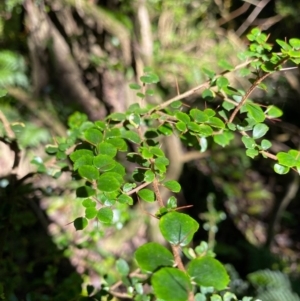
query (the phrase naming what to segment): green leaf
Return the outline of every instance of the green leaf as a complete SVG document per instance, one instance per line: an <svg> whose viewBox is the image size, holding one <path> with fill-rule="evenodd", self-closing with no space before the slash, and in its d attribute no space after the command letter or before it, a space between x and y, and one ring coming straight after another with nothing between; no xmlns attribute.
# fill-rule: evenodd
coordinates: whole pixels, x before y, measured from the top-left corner
<svg viewBox="0 0 300 301"><path fill-rule="evenodd" d="M258 139L262 137L266 134L269 129L267 125L260 123L259 123L255 125L253 129L253 139Z"/></svg>
<svg viewBox="0 0 300 301"><path fill-rule="evenodd" d="M154 94L155 94L153 89L147 89L146 91L146 95L150 96L154 96Z"/></svg>
<svg viewBox="0 0 300 301"><path fill-rule="evenodd" d="M107 130L105 134L105 138L107 139L112 138L119 138L121 135L120 129L118 128L112 128L108 130Z"/></svg>
<svg viewBox="0 0 300 301"><path fill-rule="evenodd" d="M200 286L210 287L211 286L218 290L224 290L227 286L230 280L225 268L219 261L209 256L205 256L199 258L193 259L189 264L187 270L188 274L193 278L196 283Z"/></svg>
<svg viewBox="0 0 300 301"><path fill-rule="evenodd" d="M110 119L116 121L122 121L126 120L126 115L123 113L116 112L114 113L113 113L106 117L108 118L105 119Z"/></svg>
<svg viewBox="0 0 300 301"><path fill-rule="evenodd" d="M201 137L199 142L200 148L200 152L202 152L202 153L206 151L208 146L208 143L206 138L205 137Z"/></svg>
<svg viewBox="0 0 300 301"><path fill-rule="evenodd" d="M88 186L82 186L76 189L76 197L80 198L84 198L89 197L95 195L96 192L92 187Z"/></svg>
<svg viewBox="0 0 300 301"><path fill-rule="evenodd" d="M123 276L127 276L129 274L130 270L128 263L123 259L121 258L116 261L116 267L119 273Z"/></svg>
<svg viewBox="0 0 300 301"><path fill-rule="evenodd" d="M97 213L97 209L94 207L88 207L87 209L86 207L85 213L85 217L88 219L92 219L96 217Z"/></svg>
<svg viewBox="0 0 300 301"><path fill-rule="evenodd" d="M170 267L166 267L161 269L154 274L151 279L151 283L156 297L161 299L165 301L187 301L190 290L191 292L192 286L189 277L182 271L175 268Z"/></svg>
<svg viewBox="0 0 300 301"><path fill-rule="evenodd" d="M180 184L176 181L172 180L168 181L167 181L163 183L164 186L173 192L177 193L180 192L181 188Z"/></svg>
<svg viewBox="0 0 300 301"><path fill-rule="evenodd" d="M93 162L94 166L98 168L102 172L108 171L114 168L116 163L110 156L106 155L105 155L99 154L101 155L95 156Z"/></svg>
<svg viewBox="0 0 300 301"><path fill-rule="evenodd" d="M164 157L165 155L163 151L158 147L150 147L150 153L158 157Z"/></svg>
<svg viewBox="0 0 300 301"><path fill-rule="evenodd" d="M107 140L108 142L116 148L121 151L127 151L127 145L125 141L123 140L125 139L119 138L111 138Z"/></svg>
<svg viewBox="0 0 300 301"><path fill-rule="evenodd" d="M243 142L246 148L250 149L254 149L256 146L255 140L252 138L248 136L243 136L242 138L242 142Z"/></svg>
<svg viewBox="0 0 300 301"><path fill-rule="evenodd" d="M280 165L283 165L288 167L292 167L297 166L298 162L299 164L300 157L299 152L294 150L291 150L287 153L283 152L279 152L277 155L277 158Z"/></svg>
<svg viewBox="0 0 300 301"><path fill-rule="evenodd" d="M273 105L269 106L268 106L266 111L267 115L271 118L277 118L282 116L283 114L282 110L277 107Z"/></svg>
<svg viewBox="0 0 300 301"><path fill-rule="evenodd" d="M213 136L214 142L222 146L223 147L230 144L230 142L234 137L233 133L229 131L224 131L222 134L216 135Z"/></svg>
<svg viewBox="0 0 300 301"><path fill-rule="evenodd" d="M215 75L215 72L212 71L208 69L204 68L202 68L202 71L211 79L213 79Z"/></svg>
<svg viewBox="0 0 300 301"><path fill-rule="evenodd" d="M78 172L80 176L90 181L97 180L99 176L99 173L96 167L89 165L84 165L79 167Z"/></svg>
<svg viewBox="0 0 300 301"><path fill-rule="evenodd" d="M228 79L222 76L221 76L217 78L216 82L217 86L219 89L220 90L229 85L229 83Z"/></svg>
<svg viewBox="0 0 300 301"><path fill-rule="evenodd" d="M263 122L265 119L265 115L261 108L261 107L256 104L250 103L246 103L244 106L247 112L249 117L254 119L257 123Z"/></svg>
<svg viewBox="0 0 300 301"><path fill-rule="evenodd" d="M187 127L186 129L186 124L184 122L180 121L175 124L177 125L175 125L178 130L183 132L186 131Z"/></svg>
<svg viewBox="0 0 300 301"><path fill-rule="evenodd" d="M286 174L289 172L290 168L286 166L281 165L277 163L275 164L274 165L274 171L279 174L281 175Z"/></svg>
<svg viewBox="0 0 300 301"><path fill-rule="evenodd" d="M246 155L252 158L253 160L258 154L258 150L254 149L247 149L246 151Z"/></svg>
<svg viewBox="0 0 300 301"><path fill-rule="evenodd" d="M133 201L132 197L129 196L125 194L122 194L117 197L117 201L122 204L124 204L133 205Z"/></svg>
<svg viewBox="0 0 300 301"><path fill-rule="evenodd" d="M210 126L222 129L226 128L225 127L225 126L224 122L220 119L216 117L210 117L208 121L207 122Z"/></svg>
<svg viewBox="0 0 300 301"><path fill-rule="evenodd" d="M190 116L197 122L202 123L208 121L208 117L203 111L196 109L192 109L190 112Z"/></svg>
<svg viewBox="0 0 300 301"><path fill-rule="evenodd" d="M293 48L300 49L300 39L294 38L293 38L289 40L289 43Z"/></svg>
<svg viewBox="0 0 300 301"><path fill-rule="evenodd" d="M188 114L178 111L175 115L178 120L184 122L182 123L186 123L190 122L190 118Z"/></svg>
<svg viewBox="0 0 300 301"><path fill-rule="evenodd" d="M81 149L79 150L77 150L70 154L70 159L74 162L80 158L80 157L85 156L93 156L93 152L91 150Z"/></svg>
<svg viewBox="0 0 300 301"><path fill-rule="evenodd" d="M113 145L111 143L105 142L101 142L98 146L98 150L101 155L106 155L112 158L116 156L117 152L117 148Z"/></svg>
<svg viewBox="0 0 300 301"><path fill-rule="evenodd" d="M89 128L84 132L84 136L86 140L87 141L92 144L95 145L96 145L102 141L103 137L103 135L100 130L99 130L95 128Z"/></svg>
<svg viewBox="0 0 300 301"><path fill-rule="evenodd" d="M121 185L117 177L107 173L101 174L97 182L98 184L98 189L104 192L111 192L115 191L119 189Z"/></svg>
<svg viewBox="0 0 300 301"><path fill-rule="evenodd" d="M196 124L198 123L193 122L189 122L187 125L189 130L193 131L194 132L199 132L200 130L200 125Z"/></svg>
<svg viewBox="0 0 300 301"><path fill-rule="evenodd" d="M140 77L141 82L142 82L146 84L158 83L159 82L159 78L156 74L152 73L148 73Z"/></svg>
<svg viewBox="0 0 300 301"><path fill-rule="evenodd" d="M177 199L173 196L172 196L168 199L166 207L172 209L176 208L177 206Z"/></svg>
<svg viewBox="0 0 300 301"><path fill-rule="evenodd" d="M234 65L233 67L227 60L222 59L218 61L218 64L222 69L230 71L234 69Z"/></svg>
<svg viewBox="0 0 300 301"><path fill-rule="evenodd" d="M172 244L184 246L188 244L192 240L194 233L199 229L199 225L194 219L187 215L182 213L175 212L171 212L166 214L160 219L159 224L160 229L163 236L166 240Z"/></svg>
<svg viewBox="0 0 300 301"><path fill-rule="evenodd" d="M48 154L53 154L57 153L58 149L58 146L57 145L53 145L49 144L45 146L45 149Z"/></svg>
<svg viewBox="0 0 300 301"><path fill-rule="evenodd" d="M84 200L83 199L82 205L87 208L90 207L96 207L96 202L93 200L89 198L88 198Z"/></svg>
<svg viewBox="0 0 300 301"><path fill-rule="evenodd" d="M173 130L171 126L167 124L164 124L160 126L159 125L158 130L159 132L166 136L169 136L173 134Z"/></svg>
<svg viewBox="0 0 300 301"><path fill-rule="evenodd" d="M151 183L155 179L155 175L151 170L147 170L145 173L144 181L147 182Z"/></svg>
<svg viewBox="0 0 300 301"><path fill-rule="evenodd" d="M175 101L171 103L170 107L174 109L177 109L181 107L182 106L182 102L180 101Z"/></svg>
<svg viewBox="0 0 300 301"><path fill-rule="evenodd" d="M172 253L167 249L158 243L152 242L144 244L140 247L139 247L135 253L135 258L138 264L138 265L143 271L148 272L152 272L163 266L172 266L174 262L174 258Z"/></svg>
<svg viewBox="0 0 300 301"><path fill-rule="evenodd" d="M134 131L126 131L122 133L122 136L123 138L128 140L137 144L141 143L141 140L139 135Z"/></svg>
<svg viewBox="0 0 300 301"><path fill-rule="evenodd" d="M156 198L155 195L155 194L152 190L146 189L142 189L137 193L140 198L145 201L150 202L154 202Z"/></svg>
<svg viewBox="0 0 300 301"><path fill-rule="evenodd" d="M135 113L131 113L128 117L128 121L136 128L138 128L140 126L141 122L141 120L140 115L139 115Z"/></svg>
<svg viewBox="0 0 300 301"><path fill-rule="evenodd" d="M130 89L135 90L140 90L141 88L141 86L135 83L130 83L132 84L129 84Z"/></svg>
<svg viewBox="0 0 300 301"><path fill-rule="evenodd" d="M76 231L84 229L88 224L88 220L86 218L80 217L78 219L77 217L74 221L74 224Z"/></svg>
<svg viewBox="0 0 300 301"><path fill-rule="evenodd" d="M213 130L210 126L201 124L200 127L199 131L199 135L202 137L208 137L212 135L213 134Z"/></svg>
<svg viewBox="0 0 300 301"><path fill-rule="evenodd" d="M205 89L202 93L202 98L206 99L204 98L212 99L216 96L215 95L213 91L209 89Z"/></svg>
<svg viewBox="0 0 300 301"><path fill-rule="evenodd" d="M81 156L78 160L76 160L74 164L73 169L76 170L81 166L86 165L93 165L93 161L94 157L90 155L83 155L85 156Z"/></svg>
<svg viewBox="0 0 300 301"><path fill-rule="evenodd" d="M282 48L282 49L287 51L290 50L291 50L291 46L289 45L285 42L281 40L277 39L276 40L277 44L279 44Z"/></svg>
<svg viewBox="0 0 300 301"><path fill-rule="evenodd" d="M261 148L264 150L266 150L270 148L271 146L272 148L272 144L269 140L263 139L261 142Z"/></svg>
<svg viewBox="0 0 300 301"><path fill-rule="evenodd" d="M111 224L113 220L113 212L110 208L104 207L100 209L97 214L97 219L98 217L99 221L105 224Z"/></svg>

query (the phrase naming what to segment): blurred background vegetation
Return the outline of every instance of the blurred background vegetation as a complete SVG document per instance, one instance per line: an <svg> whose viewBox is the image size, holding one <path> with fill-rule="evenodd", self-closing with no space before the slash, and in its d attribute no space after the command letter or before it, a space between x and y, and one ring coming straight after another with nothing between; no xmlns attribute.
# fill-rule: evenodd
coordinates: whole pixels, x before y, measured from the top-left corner
<svg viewBox="0 0 300 301"><path fill-rule="evenodd" d="M116 217L113 227L103 229L98 224L76 234L71 223L83 207L75 201L74 191L79 184L71 180L71 175L63 174L57 181L59 166L43 152L45 145L53 142L56 136L64 136L67 131L69 116L76 111L86 114L90 120L103 119L108 113L125 111L130 104L140 101L128 85L139 80L145 66L150 66L161 78L155 97L148 96L147 102L159 103L206 81L210 69L218 72L226 69L225 60L234 66L241 64L238 53L247 47L246 34L255 26L270 34L269 43L279 39L299 38L300 26L300 2L289 0L106 0L5 0L0 2L0 254L0 299L9 300L76 300L81 293L88 295L87 283L99 288L103 282L113 283L119 279L114 267L116 259L121 257L130 260L136 247L148 241L150 237L157 239L155 228L138 205L129 210L120 205L115 212ZM189 213L211 232L218 232L211 236L218 258L226 264L232 278L231 288L236 294L258 296L264 301L299 301L300 287L300 227L299 176L291 173L282 177L274 173L271 162L261 159L249 160L236 141L225 151L215 146L202 158L196 157L173 136L164 141L165 150L171 160L168 177L180 180L183 190L180 196L180 205L194 205ZM300 125L300 93L299 70L275 74L266 81L267 89L255 92L252 98L264 105L275 104L285 112L281 121L270 123L268 137L276 152L290 148L299 149ZM194 93L186 101L187 106L211 106ZM231 79L236 87L245 88L248 84L242 76ZM208 231L198 232L195 243L208 239ZM46 165L48 175L43 174L42 161Z"/></svg>

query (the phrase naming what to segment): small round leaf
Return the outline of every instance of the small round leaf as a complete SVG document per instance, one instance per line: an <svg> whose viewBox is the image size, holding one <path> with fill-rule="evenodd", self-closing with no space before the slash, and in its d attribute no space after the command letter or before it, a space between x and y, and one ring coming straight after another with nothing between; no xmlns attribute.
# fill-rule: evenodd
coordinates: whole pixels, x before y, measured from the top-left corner
<svg viewBox="0 0 300 301"><path fill-rule="evenodd" d="M175 212L169 212L162 217L159 222L159 227L163 236L166 240L172 244L177 245L185 246L192 240L193 236L198 229L199 225L195 220L186 214Z"/></svg>
<svg viewBox="0 0 300 301"><path fill-rule="evenodd" d="M135 260L136 258L138 264L141 269L148 272L152 272L159 268L159 267L166 266L172 266L174 262L174 258L171 252L167 249L158 243L151 242L145 244L138 248L136 252L135 253Z"/></svg>
<svg viewBox="0 0 300 301"><path fill-rule="evenodd" d="M113 220L113 213L112 209L105 207L99 210L97 214L97 218L98 218L100 222L107 224L111 224Z"/></svg>
<svg viewBox="0 0 300 301"><path fill-rule="evenodd" d="M172 180L168 181L167 181L163 183L164 186L173 192L177 193L180 192L181 188L180 184L176 181Z"/></svg>
<svg viewBox="0 0 300 301"><path fill-rule="evenodd" d="M111 192L115 191L119 189L121 185L118 179L119 178L117 178L110 174L102 174L99 178L97 182L98 182L98 189L104 192Z"/></svg>
<svg viewBox="0 0 300 301"><path fill-rule="evenodd" d="M139 191L137 192L139 193L137 193L140 198L145 201L150 202L154 202L156 198L154 192L151 190L147 189L143 189Z"/></svg>
<svg viewBox="0 0 300 301"><path fill-rule="evenodd" d="M78 219L77 217L74 221L74 224L75 228L77 231L80 230L84 229L88 224L88 222L86 218L80 217Z"/></svg>
<svg viewBox="0 0 300 301"><path fill-rule="evenodd" d="M166 301L184 301L188 300L188 296L190 291L191 291L192 287L189 277L182 271L175 268L170 267L166 267L161 269L155 273L152 277L151 281L156 297L157 297Z"/></svg>
<svg viewBox="0 0 300 301"><path fill-rule="evenodd" d="M88 165L84 165L79 167L78 171L81 177L82 177L90 181L97 180L99 176L99 173L96 167Z"/></svg>
<svg viewBox="0 0 300 301"><path fill-rule="evenodd" d="M194 259L189 263L187 271L188 273L194 280L199 286L203 286L207 287L212 286L218 290L222 290L226 288L230 280L225 268L219 261L209 256L205 256L198 258Z"/></svg>

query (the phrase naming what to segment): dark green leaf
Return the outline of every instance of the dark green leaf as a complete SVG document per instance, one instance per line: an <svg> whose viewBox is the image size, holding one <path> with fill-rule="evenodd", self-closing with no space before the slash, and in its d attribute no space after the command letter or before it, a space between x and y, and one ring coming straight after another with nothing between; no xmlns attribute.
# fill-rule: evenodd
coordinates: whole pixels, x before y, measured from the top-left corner
<svg viewBox="0 0 300 301"><path fill-rule="evenodd" d="M192 109L190 112L190 116L197 122L202 123L207 121L208 120L208 116L202 111L197 109Z"/></svg>
<svg viewBox="0 0 300 301"><path fill-rule="evenodd" d="M116 156L117 152L117 148L113 145L111 143L105 142L101 142L98 146L99 153L102 155L106 155L112 158ZM122 139L119 138L121 141ZM117 139L119 139L118 138L114 138ZM111 138L110 140L112 140Z"/></svg>
<svg viewBox="0 0 300 301"><path fill-rule="evenodd" d="M154 274L151 279L151 283L156 297L161 299L165 301L187 301L190 290L191 292L192 286L189 277L184 272L172 267L167 267L161 269Z"/></svg>
<svg viewBox="0 0 300 301"><path fill-rule="evenodd" d="M113 176L113 175L107 173L103 173L99 178L97 182L98 182L98 189L104 192L111 192L115 191L119 189L121 185L118 178Z"/></svg>
<svg viewBox="0 0 300 301"><path fill-rule="evenodd" d="M141 140L139 135L134 131L126 131L122 133L122 137L128 140L137 144L141 143Z"/></svg>
<svg viewBox="0 0 300 301"><path fill-rule="evenodd" d="M180 121L175 124L177 125L175 125L178 130L183 132L186 131L187 127L186 129L186 124L184 122Z"/></svg>
<svg viewBox="0 0 300 301"><path fill-rule="evenodd" d="M82 177L90 181L97 180L99 176L99 173L96 167L89 165L84 165L79 167L78 172L80 175Z"/></svg>
<svg viewBox="0 0 300 301"><path fill-rule="evenodd" d="M163 236L166 240L172 244L184 246L188 244L192 240L194 233L199 229L199 225L194 219L187 215L182 213L175 212L171 212L166 214L160 219L159 224L160 229Z"/></svg>
<svg viewBox="0 0 300 301"><path fill-rule="evenodd" d="M74 221L74 224L75 228L77 231L80 230L84 229L88 224L88 222L86 218L80 217L78 219L77 217Z"/></svg>
<svg viewBox="0 0 300 301"><path fill-rule="evenodd" d="M211 286L219 290L224 290L227 286L230 280L225 268L219 261L209 256L205 256L198 258L194 259L189 263L187 271L189 275L193 278L196 283L200 286L210 287Z"/></svg>
<svg viewBox="0 0 300 301"><path fill-rule="evenodd" d="M210 117L208 121L207 122L210 126L222 129L226 128L225 127L225 126L224 122L220 119L216 117Z"/></svg>
<svg viewBox="0 0 300 301"><path fill-rule="evenodd" d="M86 140L87 141L92 144L95 145L96 145L102 141L103 137L103 135L100 130L99 130L95 128L89 128L84 132L84 136Z"/></svg>
<svg viewBox="0 0 300 301"><path fill-rule="evenodd" d="M199 135L202 137L208 137L212 135L213 131L211 127L210 126L201 124L200 126Z"/></svg>
<svg viewBox="0 0 300 301"><path fill-rule="evenodd" d="M137 193L140 198L145 201L150 202L154 202L156 198L154 192L151 190L147 189L143 189L139 191L137 192L139 193Z"/></svg>
<svg viewBox="0 0 300 301"><path fill-rule="evenodd" d="M106 155L99 154L101 155L95 156L93 162L94 166L98 168L102 172L108 171L114 168L115 164L116 164L115 160L113 160L110 156Z"/></svg>
<svg viewBox="0 0 300 301"><path fill-rule="evenodd" d="M98 218L100 222L107 224L111 224L113 220L113 212L110 208L104 207L100 209L97 214L97 218Z"/></svg>
<svg viewBox="0 0 300 301"><path fill-rule="evenodd" d="M154 242L150 242L145 244L138 248L136 252L135 253L135 258L138 264L138 265L143 271L148 272L152 272L163 266L172 266L174 262L174 258L171 252L160 244Z"/></svg>
<svg viewBox="0 0 300 301"><path fill-rule="evenodd" d="M88 186L82 186L76 189L76 197L80 198L84 198L89 197L95 195L96 192L92 187Z"/></svg>
<svg viewBox="0 0 300 301"><path fill-rule="evenodd" d="M93 156L93 152L91 150L81 149L79 150L77 150L70 154L70 159L74 162L80 158L80 157L85 156Z"/></svg>
<svg viewBox="0 0 300 301"><path fill-rule="evenodd" d="M74 164L73 169L76 170L81 166L86 165L93 165L93 158L95 158L91 155L85 155L83 156L82 156L78 159L76 160Z"/></svg>
<svg viewBox="0 0 300 301"><path fill-rule="evenodd" d="M184 122L182 123L186 123L190 122L190 118L189 115L180 111L177 111L175 115L178 120Z"/></svg>

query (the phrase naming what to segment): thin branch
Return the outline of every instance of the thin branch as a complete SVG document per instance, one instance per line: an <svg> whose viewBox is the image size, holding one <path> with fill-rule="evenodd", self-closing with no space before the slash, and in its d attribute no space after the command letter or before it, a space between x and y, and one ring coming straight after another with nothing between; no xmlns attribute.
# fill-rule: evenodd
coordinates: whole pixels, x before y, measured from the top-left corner
<svg viewBox="0 0 300 301"><path fill-rule="evenodd" d="M149 185L151 183L146 182L140 185L134 189L133 189L125 194L130 195L131 195L137 192L143 188Z"/></svg>
<svg viewBox="0 0 300 301"><path fill-rule="evenodd" d="M156 176L152 184L153 186L154 191L159 205L160 207L164 207L164 205L159 189L158 179L157 181Z"/></svg>
<svg viewBox="0 0 300 301"><path fill-rule="evenodd" d="M3 124L4 129L8 138L13 140L14 138L15 140L15 134L11 128L10 124L9 123L9 122L6 117L2 112L0 109L0 120Z"/></svg>
<svg viewBox="0 0 300 301"><path fill-rule="evenodd" d="M269 0L263 0L259 2L259 3L256 7L248 17L245 21L238 29L236 32L237 36L241 36L248 28L253 22L266 5L271 1Z"/></svg>

